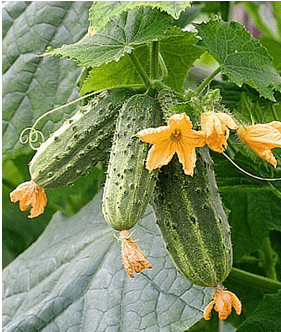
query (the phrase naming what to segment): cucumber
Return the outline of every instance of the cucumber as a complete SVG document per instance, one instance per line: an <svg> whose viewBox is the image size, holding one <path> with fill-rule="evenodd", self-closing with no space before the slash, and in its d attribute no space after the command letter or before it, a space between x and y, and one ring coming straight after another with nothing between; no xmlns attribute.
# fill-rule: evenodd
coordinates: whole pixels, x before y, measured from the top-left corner
<svg viewBox="0 0 281 332"><path fill-rule="evenodd" d="M151 201L156 217L156 222L159 228L167 249L174 264L182 275L196 285L213 287L222 283L228 275L232 266L232 249L229 224L220 199L216 183L213 163L206 146L198 149L196 166L193 178L185 175L179 162L175 156L168 165L161 168L152 201Z"/></svg>
<svg viewBox="0 0 281 332"><path fill-rule="evenodd" d="M134 226L142 215L153 193L157 176L157 171L150 173L145 168L145 162L149 148L149 144L141 142L135 135L140 130L151 127L157 127L160 123L160 110L155 100L148 95L133 95L124 105L119 115L110 156L102 203L102 208L103 214L108 224L115 230L128 230Z"/></svg>
<svg viewBox="0 0 281 332"><path fill-rule="evenodd" d="M116 124L116 119L124 101L130 97L135 93L133 89L117 89L104 92L84 106L72 117L68 120L44 142L40 146L29 165L29 169L32 180L39 186L45 188L57 188L72 184L83 175L87 174L92 167L96 165L98 161L104 160L109 153L110 147Z"/></svg>

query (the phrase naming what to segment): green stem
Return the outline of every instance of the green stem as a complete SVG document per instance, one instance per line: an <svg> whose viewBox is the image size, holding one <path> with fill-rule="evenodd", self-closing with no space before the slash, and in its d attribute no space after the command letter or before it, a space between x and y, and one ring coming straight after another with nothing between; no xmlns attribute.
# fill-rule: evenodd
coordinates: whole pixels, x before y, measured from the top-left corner
<svg viewBox="0 0 281 332"><path fill-rule="evenodd" d="M133 52L129 54L130 58L138 72L141 77L143 81L145 86L148 88L150 87L150 82L146 72L141 64L138 59Z"/></svg>
<svg viewBox="0 0 281 332"><path fill-rule="evenodd" d="M274 252L271 246L270 240L269 237L267 237L263 239L263 241L261 249L264 255L263 268L264 266L265 272L267 277L277 281L277 276L275 268L275 262L273 258L273 254Z"/></svg>
<svg viewBox="0 0 281 332"><path fill-rule="evenodd" d="M227 22L229 17L230 3L229 1L220 1L221 15L221 17L223 21Z"/></svg>
<svg viewBox="0 0 281 332"><path fill-rule="evenodd" d="M197 95L201 93L201 92L209 83L220 71L221 73L221 67L219 66L216 70L205 79L197 89L196 93Z"/></svg>
<svg viewBox="0 0 281 332"><path fill-rule="evenodd" d="M228 278L230 280L236 281L247 284L248 286L263 290L264 291L270 293L276 293L280 288L281 290L281 282L271 279L264 277L248 272L236 268L232 268L232 269Z"/></svg>
<svg viewBox="0 0 281 332"><path fill-rule="evenodd" d="M219 320L218 323L218 332L224 332L224 321L223 320Z"/></svg>
<svg viewBox="0 0 281 332"><path fill-rule="evenodd" d="M157 41L153 41L151 47L150 65L150 78L153 80L158 78L158 74L159 58L159 42Z"/></svg>
<svg viewBox="0 0 281 332"><path fill-rule="evenodd" d="M164 78L168 76L168 70L166 66L165 62L160 52L159 55L159 62L161 70L162 78Z"/></svg>

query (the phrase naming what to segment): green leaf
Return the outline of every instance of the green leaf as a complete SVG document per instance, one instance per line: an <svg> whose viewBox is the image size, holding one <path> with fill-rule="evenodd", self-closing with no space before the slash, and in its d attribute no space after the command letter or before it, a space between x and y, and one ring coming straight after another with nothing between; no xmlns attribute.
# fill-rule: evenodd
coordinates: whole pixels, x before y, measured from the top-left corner
<svg viewBox="0 0 281 332"><path fill-rule="evenodd" d="M227 75L231 81L241 87L244 82L256 89L260 95L273 101L275 101L272 91L277 90L281 91L281 78L275 69L271 65L272 60L266 49L246 31L245 27L241 26L236 22L225 22L217 20L210 20L208 23L194 24L198 32L198 34L202 39L197 45L208 51L221 65L222 73Z"/></svg>
<svg viewBox="0 0 281 332"><path fill-rule="evenodd" d="M278 41L274 39L264 36L263 36L259 38L260 42L266 47L270 55L272 56L273 60L273 65L276 70L281 71L281 41Z"/></svg>
<svg viewBox="0 0 281 332"><path fill-rule="evenodd" d="M87 25L88 9L92 3L76 1L70 2L36 1L30 2L8 1L3 3L2 12L3 38L2 46L3 60L3 73L2 88L3 98L2 102L3 132L3 158L14 157L22 153L27 153L31 151L29 145L22 145L19 141L19 135L24 128L30 127L39 116L57 106L73 100L79 96L75 83L82 69L76 67L75 63L53 58L44 58L40 56L49 44L56 48L63 43L72 43L77 41L87 32ZM73 112L74 107L69 107L62 112L58 112L52 118L44 119L40 125L44 132L51 132L62 122L63 114Z"/></svg>
<svg viewBox="0 0 281 332"><path fill-rule="evenodd" d="M276 294L271 295L267 294L259 305L249 318L248 318L241 324L237 330L237 332L276 332L280 331L281 321L281 290Z"/></svg>
<svg viewBox="0 0 281 332"><path fill-rule="evenodd" d="M232 227L232 238L234 249L234 259L237 263L244 255L248 255L260 248L263 238L268 237L271 230L276 230L281 231L281 222L280 218L281 212L281 185L277 182L270 184L264 181L259 181L246 176L231 164L224 157L217 154L213 154L216 166L216 171L218 184L222 197L223 201L227 208L231 210L229 217L229 222ZM264 169L253 164L251 160L237 153L234 160L238 165L249 172L258 176L267 177L271 176ZM276 173L275 177L280 177L280 173Z"/></svg>
<svg viewBox="0 0 281 332"><path fill-rule="evenodd" d="M203 314L202 310L210 300L211 290L192 285L179 275L168 256L156 226L152 211L149 207L143 219L137 224L135 236L140 239L138 243L154 268L138 273L133 280L127 276L123 268L120 255L120 243L113 236L114 232L106 223L101 214L101 194L74 216L69 218L57 213L37 242L10 264L3 272L3 331L13 331L17 330L28 331L38 330L45 331L83 331L88 332L109 330L114 331L180 331L188 328L201 318Z"/></svg>
<svg viewBox="0 0 281 332"><path fill-rule="evenodd" d="M177 19L181 15L179 14L191 5L191 1L132 1L95 1L92 6L89 12L90 30L97 32L102 28L106 26L110 19L114 17L118 17L123 11L127 11L139 7L149 6L153 8L157 8L161 10L161 11L165 11L173 17Z"/></svg>
<svg viewBox="0 0 281 332"><path fill-rule="evenodd" d="M82 95L92 91L94 91L106 88L108 89L120 85L125 85L144 84L139 74L131 60L129 55L125 54L118 62L112 61L108 63L92 69L87 77L84 82L81 92ZM149 49L147 45L142 45L137 47L133 51L148 74L149 71Z"/></svg>
<svg viewBox="0 0 281 332"><path fill-rule="evenodd" d="M168 70L168 76L164 79L164 83L172 89L182 93L184 81L187 75L188 71L193 65L194 61L202 55L203 51L195 45L198 40L193 32L184 32L177 28L173 28L168 38L162 39L160 42L160 52L165 62L166 66Z"/></svg>
<svg viewBox="0 0 281 332"><path fill-rule="evenodd" d="M165 33L172 25L172 18L164 12L161 12L157 9L151 9L149 6L144 8L137 8L132 11L126 12L122 12L120 16L116 19L112 19L104 29L95 34L91 37L87 36L77 43L69 45L63 45L60 49L49 50L44 54L48 56L55 55L69 58L76 61L78 65L90 67L99 67L100 65L108 63L114 60L119 61L121 57L127 53L131 53L135 46L165 37Z"/></svg>

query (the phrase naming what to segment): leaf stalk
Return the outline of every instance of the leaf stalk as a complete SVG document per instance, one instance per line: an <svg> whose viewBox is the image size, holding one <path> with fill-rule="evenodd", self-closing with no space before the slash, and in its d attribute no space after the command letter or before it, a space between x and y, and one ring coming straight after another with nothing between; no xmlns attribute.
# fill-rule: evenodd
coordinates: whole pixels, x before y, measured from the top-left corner
<svg viewBox="0 0 281 332"><path fill-rule="evenodd" d="M261 276L248 272L236 268L232 268L232 269L228 278L230 280L236 281L247 284L248 286L256 288L264 291L270 293L276 293L280 288L281 290L281 282L265 277Z"/></svg>
<svg viewBox="0 0 281 332"><path fill-rule="evenodd" d="M159 42L157 41L153 41L151 45L150 65L150 78L153 80L158 78L158 74L159 56Z"/></svg>
<svg viewBox="0 0 281 332"><path fill-rule="evenodd" d="M133 52L129 54L130 58L136 69L141 77L143 81L145 86L148 88L150 87L150 83L149 78L146 72L138 59L134 53Z"/></svg>
<svg viewBox="0 0 281 332"><path fill-rule="evenodd" d="M220 66L218 68L205 79L197 89L196 93L197 95L201 93L202 91L210 82L217 74L221 72L221 70L222 70Z"/></svg>

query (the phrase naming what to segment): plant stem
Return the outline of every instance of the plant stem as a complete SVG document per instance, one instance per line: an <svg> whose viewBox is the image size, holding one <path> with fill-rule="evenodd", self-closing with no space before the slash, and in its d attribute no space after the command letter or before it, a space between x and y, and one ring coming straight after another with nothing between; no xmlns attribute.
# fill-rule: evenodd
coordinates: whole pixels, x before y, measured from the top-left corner
<svg viewBox="0 0 281 332"><path fill-rule="evenodd" d="M151 47L150 65L150 78L153 79L153 80L158 78L158 74L159 58L159 42L157 41L153 41Z"/></svg>
<svg viewBox="0 0 281 332"><path fill-rule="evenodd" d="M273 257L273 249L272 249L269 237L267 237L263 239L263 241L261 249L264 255L263 265L267 277L277 281L277 276L275 267L275 263Z"/></svg>
<svg viewBox="0 0 281 332"><path fill-rule="evenodd" d="M252 287L263 290L264 291L270 293L276 293L280 288L281 290L281 282L271 279L264 277L248 272L236 268L232 268L232 269L228 278L231 280L238 282L244 283Z"/></svg>
<svg viewBox="0 0 281 332"><path fill-rule="evenodd" d="M229 18L230 2L228 1L220 1L221 14L222 20L227 22Z"/></svg>
<svg viewBox="0 0 281 332"><path fill-rule="evenodd" d="M150 85L149 77L148 77L146 72L141 64L138 59L133 52L129 54L130 58L138 72L141 77L143 81L145 86L148 88Z"/></svg>
<svg viewBox="0 0 281 332"><path fill-rule="evenodd" d="M213 78L221 71L221 67L219 66L218 68L205 79L197 89L196 94L200 94L202 90L206 87Z"/></svg>
<svg viewBox="0 0 281 332"><path fill-rule="evenodd" d="M223 320L219 320L218 323L218 332L224 332L224 321Z"/></svg>

